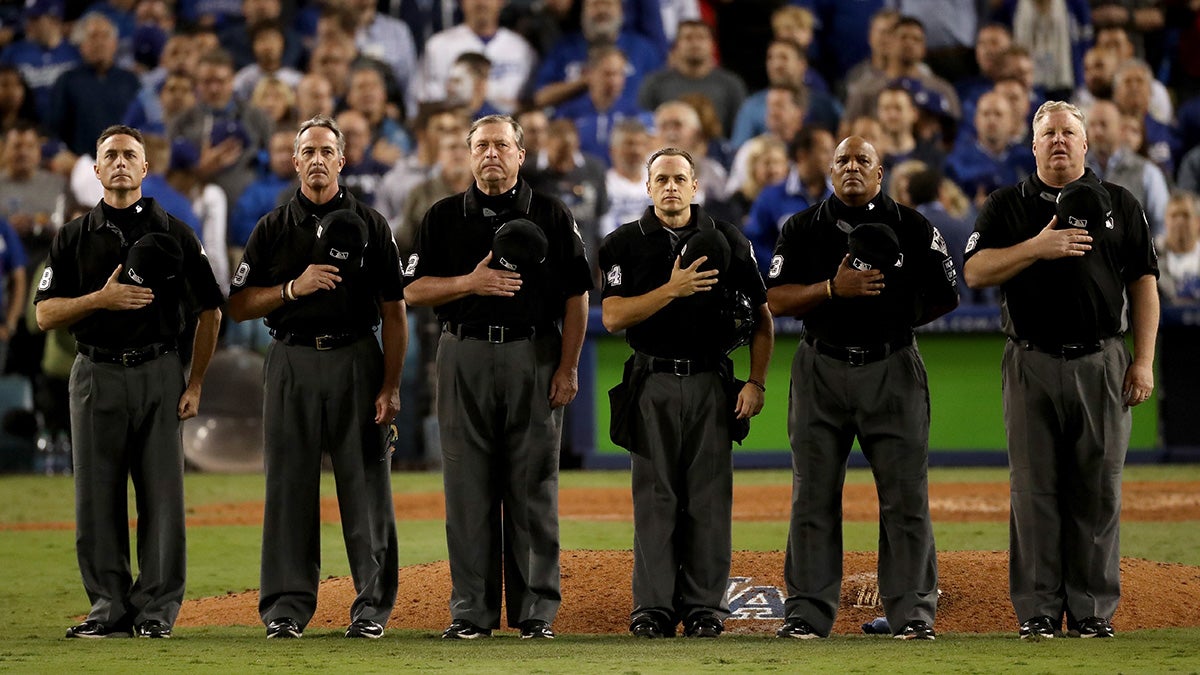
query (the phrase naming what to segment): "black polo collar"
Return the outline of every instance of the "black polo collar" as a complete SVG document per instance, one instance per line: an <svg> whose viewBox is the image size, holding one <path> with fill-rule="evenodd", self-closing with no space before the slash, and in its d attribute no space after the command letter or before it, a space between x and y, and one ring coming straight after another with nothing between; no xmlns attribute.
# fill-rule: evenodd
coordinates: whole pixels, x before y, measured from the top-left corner
<svg viewBox="0 0 1200 675"><path fill-rule="evenodd" d="M1056 202L1058 194L1062 188L1057 188L1046 185L1037 175L1036 171L1018 185L1022 197L1038 196L1047 201ZM1101 181L1090 167L1085 167L1084 173L1078 180L1084 180L1100 185Z"/></svg>
<svg viewBox="0 0 1200 675"><path fill-rule="evenodd" d="M878 194L868 202L863 212L872 214L871 217L860 222L879 222L895 226L900 224L901 219L899 205L881 190ZM836 225L840 220L844 220L843 214L854 207L846 206L836 195L832 195L822 202L817 212L817 220L824 223Z"/></svg>
<svg viewBox="0 0 1200 675"><path fill-rule="evenodd" d="M288 221L295 225L303 225L311 215L305 208L299 198L301 188L296 188L296 192L294 198L290 200L287 205L287 209L289 217ZM339 188L339 192L332 200L341 200L341 204L339 208L348 209L354 209L356 201L352 194L344 188Z"/></svg>
<svg viewBox="0 0 1200 675"><path fill-rule="evenodd" d="M516 194L513 206L515 210L527 215L530 213L533 192L526 181L519 177L516 186ZM483 208L475 194L476 187L473 183L464 193L463 208L464 217L483 216Z"/></svg>
<svg viewBox="0 0 1200 675"><path fill-rule="evenodd" d="M640 230L645 237L657 232L667 229L657 217L653 205L647 207L638 222ZM701 230L715 229L715 221L704 211L700 205L690 204L691 214L688 225L694 224Z"/></svg>
<svg viewBox="0 0 1200 675"><path fill-rule="evenodd" d="M147 211L146 222L157 229L164 231L169 230L167 213L157 203L153 198L143 197L140 202ZM91 210L88 222L88 230L93 232L106 225L107 219L103 207L103 200Z"/></svg>

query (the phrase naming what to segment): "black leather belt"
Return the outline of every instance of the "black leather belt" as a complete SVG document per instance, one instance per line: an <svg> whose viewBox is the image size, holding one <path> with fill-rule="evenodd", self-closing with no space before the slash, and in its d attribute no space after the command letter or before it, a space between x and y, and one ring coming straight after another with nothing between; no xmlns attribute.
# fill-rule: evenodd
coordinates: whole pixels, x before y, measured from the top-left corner
<svg viewBox="0 0 1200 675"><path fill-rule="evenodd" d="M1013 340L1016 344L1024 350L1033 351L1069 360L1097 353L1103 349L1104 341L1076 343L1069 343L1058 345L1051 345L1023 340Z"/></svg>
<svg viewBox="0 0 1200 675"><path fill-rule="evenodd" d="M127 367L134 367L156 359L167 353L175 352L177 347L173 344L163 343L155 343L141 347L122 350L100 348L80 343L76 343L77 352L98 363L118 364Z"/></svg>
<svg viewBox="0 0 1200 675"><path fill-rule="evenodd" d="M535 326L515 326L487 325L446 322L443 329L461 339L485 341L496 344L532 339L536 331Z"/></svg>
<svg viewBox="0 0 1200 675"><path fill-rule="evenodd" d="M287 331L271 330L270 333L273 338L289 346L302 346L314 348L319 351L324 351L336 349L352 344L368 334L364 332L349 332L318 335L301 334Z"/></svg>
<svg viewBox="0 0 1200 675"><path fill-rule="evenodd" d="M687 376L716 370L720 366L720 361L716 359L678 359L654 357L640 352L635 352L638 361L646 367L653 373L668 373L680 376Z"/></svg>
<svg viewBox="0 0 1200 675"><path fill-rule="evenodd" d="M806 334L804 340L814 347L818 353L844 362L854 366L860 366L879 361L904 348L912 345L912 336L891 342L859 346L841 346L828 343Z"/></svg>

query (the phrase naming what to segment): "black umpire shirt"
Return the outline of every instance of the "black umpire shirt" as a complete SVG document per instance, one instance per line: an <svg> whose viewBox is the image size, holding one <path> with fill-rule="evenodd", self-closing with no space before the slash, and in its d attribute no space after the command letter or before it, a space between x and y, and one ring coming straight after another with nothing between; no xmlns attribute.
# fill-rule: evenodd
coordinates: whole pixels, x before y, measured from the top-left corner
<svg viewBox="0 0 1200 675"><path fill-rule="evenodd" d="M1102 181L1113 205L1112 217L1101 226L1088 227L1092 248L1085 256L1037 261L1001 285L1003 331L1011 337L1051 347L1075 343L1092 343L1124 333L1127 327L1125 285L1147 274L1158 276L1157 260L1143 208L1126 188ZM964 259L982 249L1011 247L1035 236L1055 217L1058 189L1047 186L1035 174L1018 184L995 191L985 202L976 221L975 231L967 241Z"/></svg>
<svg viewBox="0 0 1200 675"><path fill-rule="evenodd" d="M353 209L368 225L368 239L360 272L341 274L343 280L332 290L323 290L284 304L265 316L266 324L274 330L308 336L341 333L367 333L380 322L379 303L403 300L403 287L400 275L399 256L389 225L380 214L356 199L343 188L335 197L324 204L316 205L298 190L290 201L266 214L257 224L249 238L241 261L231 282L231 296L249 287L272 287L297 278L313 263L317 224L326 214L339 209Z"/></svg>
<svg viewBox="0 0 1200 675"><path fill-rule="evenodd" d="M600 247L599 264L604 280L603 297L638 297L667 283L681 248L692 235L702 230L717 229L729 242L731 250L729 267L718 279L718 285L711 290L676 299L643 321L626 329L626 340L634 350L660 358L687 359L708 359L723 355L732 342L733 324L725 305L728 292L739 291L745 294L755 309L766 302L766 291L748 240L733 224L714 220L697 205L692 205L690 223L675 230L665 227L655 215L653 206L649 206L639 220L624 224L606 237Z"/></svg>
<svg viewBox="0 0 1200 675"><path fill-rule="evenodd" d="M72 324L69 329L78 342L103 349L124 350L160 343L175 345L184 330L186 320L201 311L218 308L225 301L200 242L189 226L169 214L151 198L144 198L124 209L117 209L101 202L88 213L64 225L52 243L47 265L36 290L35 303L50 298L75 298L100 290L119 264L124 264L130 247L143 235L153 232L164 232L177 240L183 252L182 269L176 284L155 290L154 302L140 309L119 311L100 309Z"/></svg>
<svg viewBox="0 0 1200 675"><path fill-rule="evenodd" d="M473 185L464 192L446 198L433 205L425 215L417 231L413 250L403 271L406 284L423 277L455 277L469 274L491 250L494 233L504 223L519 218L528 219L542 229L549 241L546 261L538 269L521 273L522 287L513 297L471 295L434 307L439 320L456 324L487 325L512 327L547 326L562 319L565 299L588 292L594 285L579 230L571 214L559 200L532 190L522 178L511 191L495 196L486 195Z"/></svg>
<svg viewBox="0 0 1200 675"><path fill-rule="evenodd" d="M772 258L766 282L768 288L788 284L815 284L833 278L848 251L847 234L838 227L838 220L856 226L866 223L882 223L892 228L898 238L902 256L893 268L883 269L885 287L878 296L833 299L822 303L804 316L805 333L826 343L844 346L866 346L908 340L928 308L955 304L957 297L957 273L940 232L921 213L897 203L881 192L862 207L850 207L834 196L789 218L784 224Z"/></svg>

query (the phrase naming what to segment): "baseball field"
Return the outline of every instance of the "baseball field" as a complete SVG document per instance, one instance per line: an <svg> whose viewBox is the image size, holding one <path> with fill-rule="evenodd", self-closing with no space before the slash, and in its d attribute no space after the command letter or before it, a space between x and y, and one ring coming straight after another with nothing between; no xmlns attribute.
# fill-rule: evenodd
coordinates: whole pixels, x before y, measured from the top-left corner
<svg viewBox="0 0 1200 675"><path fill-rule="evenodd" d="M498 631L494 639L464 643L436 639L450 616L439 474L394 474L394 491L401 549L400 596L385 638L375 641L343 640L351 592L331 476L323 482L322 583L317 614L300 641L266 641L256 613L263 488L262 475L189 475L187 479L189 576L187 599L171 640L65 640L63 634L88 608L74 559L72 483L68 476L0 477L0 568L5 582L0 587L0 670L16 672L253 672L271 670L342 672L624 672L1200 672L1200 466L1132 466L1126 470L1122 527L1122 604L1113 620L1119 634L1115 640L1059 639L1034 643L1016 639L1016 619L1007 600L1007 473L1000 469L932 469L931 503L939 552L941 596L936 643L911 643L863 635L858 624L880 614L873 577L878 513L869 471L851 471L847 479L844 535L847 552L841 611L831 640L787 641L771 637L779 618L790 484L788 471L740 471L735 475L734 560L729 594L735 614L720 639L637 641L627 636L632 530L628 472L566 473L562 478L563 603L555 641L521 641L513 630Z"/></svg>

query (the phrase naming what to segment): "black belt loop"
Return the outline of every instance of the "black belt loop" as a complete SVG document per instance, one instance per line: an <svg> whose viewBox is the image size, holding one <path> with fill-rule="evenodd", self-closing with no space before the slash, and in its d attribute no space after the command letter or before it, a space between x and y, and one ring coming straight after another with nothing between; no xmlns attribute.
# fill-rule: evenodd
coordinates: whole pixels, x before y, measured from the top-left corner
<svg viewBox="0 0 1200 675"><path fill-rule="evenodd" d="M1100 352L1108 341L1115 338L1106 338L1093 342L1054 344L1035 343L1027 340L1010 338L1020 348L1027 351L1034 351L1066 360L1072 360Z"/></svg>
<svg viewBox="0 0 1200 675"><path fill-rule="evenodd" d="M913 345L913 339L911 335L896 341L870 345L850 346L839 346L821 340L810 334L806 333L804 337L805 342L814 347L818 353L843 362L855 367L862 366L882 360L906 347Z"/></svg>
<svg viewBox="0 0 1200 675"><path fill-rule="evenodd" d="M539 330L533 326L511 326L456 323L448 321L444 323L443 330L461 339L484 341L494 344L500 344L531 339Z"/></svg>
<svg viewBox="0 0 1200 675"><path fill-rule="evenodd" d="M652 373L667 373L682 377L713 371L718 369L720 365L720 359L680 359L655 357L644 353L635 351L635 358L647 367Z"/></svg>
<svg viewBox="0 0 1200 675"><path fill-rule="evenodd" d="M347 346L366 336L370 332L350 332L316 335L308 335L272 329L270 333L273 338L289 346L301 346L310 347L320 351L327 351Z"/></svg>
<svg viewBox="0 0 1200 675"><path fill-rule="evenodd" d="M124 367L134 367L156 359L168 353L176 351L176 345L169 343L155 343L141 347L128 349L104 349L81 343L77 343L76 348L78 353L98 363L118 364Z"/></svg>

